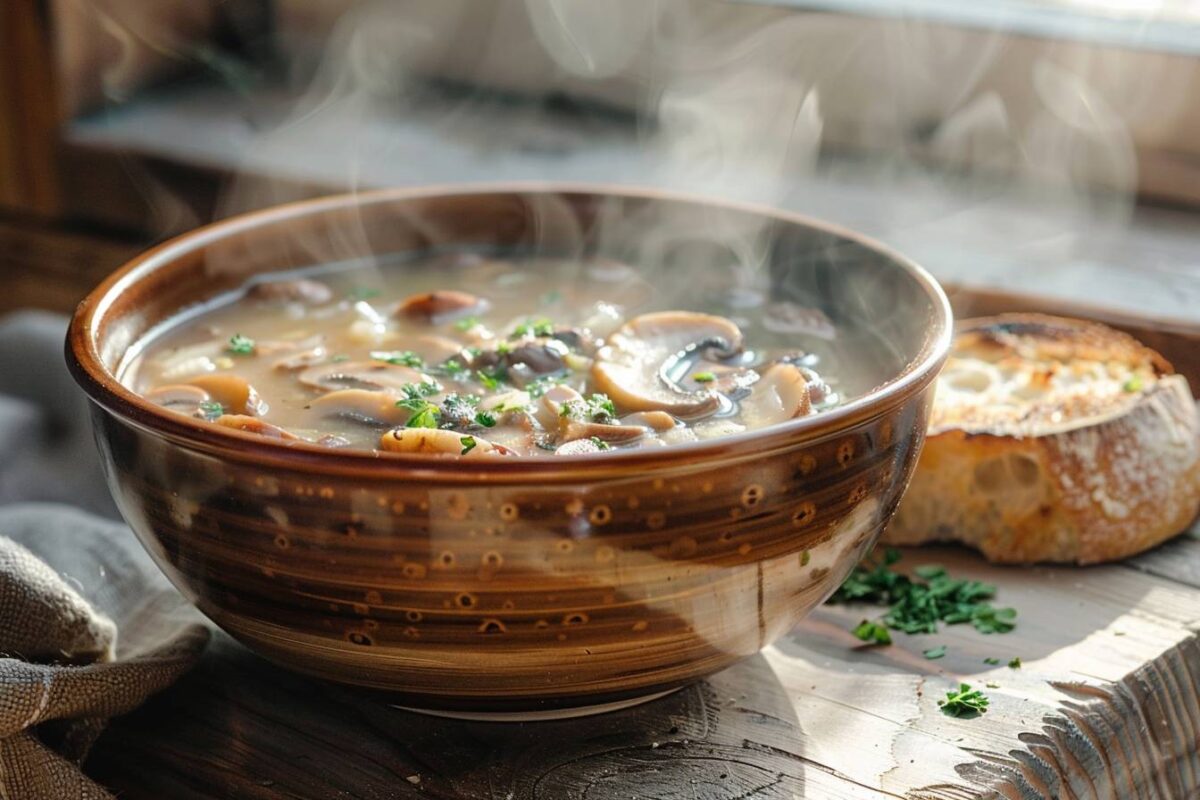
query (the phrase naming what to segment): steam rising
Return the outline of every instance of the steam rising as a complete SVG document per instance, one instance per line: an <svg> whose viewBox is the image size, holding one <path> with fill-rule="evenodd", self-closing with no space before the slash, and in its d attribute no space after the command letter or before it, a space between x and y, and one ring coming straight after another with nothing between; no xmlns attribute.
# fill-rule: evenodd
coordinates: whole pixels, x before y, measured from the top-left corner
<svg viewBox="0 0 1200 800"><path fill-rule="evenodd" d="M704 0L580 0L414 1L282 0L276 4L291 80L302 89L287 100L284 114L264 112L238 175L220 202L219 216L336 190L358 191L385 185L554 179L659 186L801 210L867 230L935 267L971 273L950 251L983 241L1003 242L1005 258L1044 263L1102 253L1106 239L1124 231L1138 186L1138 145L1158 141L1184 124L1192 89L1168 56L1010 35L995 29L966 29L905 17L878 19L747 3ZM690 231L718 239L747 277L758 271L765 253L756 231ZM363 231L351 224L321 241L305 242L314 259L340 260L370 253ZM671 238L683 221L645 220L637 234ZM99 8L107 31L121 27L104 0L77 0ZM548 95L571 98L568 113L538 99ZM869 187L881 184L903 187L877 200ZM1048 203L1048 213L1025 213L1029 202ZM114 82L129 59L113 62Z"/></svg>

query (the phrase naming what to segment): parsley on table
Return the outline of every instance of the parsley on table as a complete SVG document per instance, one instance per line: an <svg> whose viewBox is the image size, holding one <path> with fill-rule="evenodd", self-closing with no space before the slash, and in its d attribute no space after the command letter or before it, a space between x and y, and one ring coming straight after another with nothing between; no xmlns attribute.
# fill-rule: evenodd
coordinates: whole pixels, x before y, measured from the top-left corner
<svg viewBox="0 0 1200 800"><path fill-rule="evenodd" d="M474 437L468 435L466 436L462 436L459 440L462 447L460 455L465 455L476 447L477 443Z"/></svg>
<svg viewBox="0 0 1200 800"><path fill-rule="evenodd" d="M993 657L988 657L983 660L985 664L990 665L997 665L1001 664L1000 659Z"/></svg>
<svg viewBox="0 0 1200 800"><path fill-rule="evenodd" d="M213 421L224 414L224 406L219 402L210 400L199 403L199 408L202 417L207 421Z"/></svg>
<svg viewBox="0 0 1200 800"><path fill-rule="evenodd" d="M1020 657L1014 657L1008 662L1007 666L1011 669L1018 669L1022 667L1022 663Z"/></svg>
<svg viewBox="0 0 1200 800"><path fill-rule="evenodd" d="M958 689L948 692L945 699L938 701L938 705L946 715L955 717L972 718L986 712L990 701L980 690L974 689L968 684L962 682Z"/></svg>
<svg viewBox="0 0 1200 800"><path fill-rule="evenodd" d="M706 371L704 372L697 372L692 375L692 380L698 383L709 383L716 380L716 374L710 371Z"/></svg>
<svg viewBox="0 0 1200 800"><path fill-rule="evenodd" d="M414 368L418 369L424 367L424 360L418 355L412 351L370 351L370 357L374 360L381 361L386 363Z"/></svg>
<svg viewBox="0 0 1200 800"><path fill-rule="evenodd" d="M913 569L915 577L911 578L892 568L901 558L899 551L887 549L881 560L866 560L855 569L833 596L831 602L862 602L888 606L882 621L888 628L911 634L936 632L939 623L952 624L970 623L982 633L1007 633L1015 627L1016 610L1009 608L996 608L989 602L996 592L996 586L978 581L951 578L941 566L925 565Z"/></svg>
<svg viewBox="0 0 1200 800"><path fill-rule="evenodd" d="M868 620L863 620L853 631L854 635L861 640L873 644L880 644L884 645L891 644L892 640L887 627L877 622L873 622Z"/></svg>
<svg viewBox="0 0 1200 800"><path fill-rule="evenodd" d="M947 651L947 646L941 645L923 651L923 654L926 659L932 660L944 657Z"/></svg>
<svg viewBox="0 0 1200 800"><path fill-rule="evenodd" d="M248 337L238 334L234 334L229 340L227 348L228 352L237 355L250 355L254 353L255 349L255 341Z"/></svg>

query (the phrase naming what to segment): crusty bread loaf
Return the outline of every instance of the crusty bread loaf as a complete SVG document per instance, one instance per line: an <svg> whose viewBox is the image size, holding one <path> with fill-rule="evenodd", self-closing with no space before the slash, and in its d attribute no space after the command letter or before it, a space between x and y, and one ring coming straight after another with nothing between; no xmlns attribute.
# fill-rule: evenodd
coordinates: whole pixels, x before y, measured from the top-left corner
<svg viewBox="0 0 1200 800"><path fill-rule="evenodd" d="M884 540L897 545L956 540L978 549L994 562L1026 563L1042 561L1092 563L1117 559L1145 550L1184 530L1196 516L1200 501L1200 420L1187 383L1161 356L1126 335L1099 324L1040 315L1014 314L961 322L949 361L939 378L929 434L916 473Z"/></svg>

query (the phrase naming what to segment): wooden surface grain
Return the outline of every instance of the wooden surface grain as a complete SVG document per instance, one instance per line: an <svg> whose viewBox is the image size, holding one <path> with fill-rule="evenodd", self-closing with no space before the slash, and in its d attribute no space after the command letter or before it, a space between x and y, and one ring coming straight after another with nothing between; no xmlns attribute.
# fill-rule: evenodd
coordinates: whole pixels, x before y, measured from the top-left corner
<svg viewBox="0 0 1200 800"><path fill-rule="evenodd" d="M416 798L527 800L553 798L649 798L703 800L738 798L1057 798L1184 798L1200 790L1200 649L1194 631L1200 619L1200 590L1181 572L1136 563L1086 568L1001 568L957 548L910 551L903 564L942 563L954 574L998 583L1000 603L1018 608L1020 625L1012 634L985 636L961 625L925 637L897 634L893 647L865 648L848 630L873 609L825 606L765 653L675 694L633 709L577 720L515 724L465 722L423 716L393 708L384 695L312 681L271 666L221 635L193 674L139 711L114 723L93 752L87 770L125 798L304 798ZM935 701L961 680L989 689L990 712L974 720L948 718ZM1200 541L1185 537L1144 558L1147 563L1193 564L1200 559ZM927 661L921 651L942 643L946 657ZM1006 666L1014 655L1023 659L1020 670Z"/></svg>

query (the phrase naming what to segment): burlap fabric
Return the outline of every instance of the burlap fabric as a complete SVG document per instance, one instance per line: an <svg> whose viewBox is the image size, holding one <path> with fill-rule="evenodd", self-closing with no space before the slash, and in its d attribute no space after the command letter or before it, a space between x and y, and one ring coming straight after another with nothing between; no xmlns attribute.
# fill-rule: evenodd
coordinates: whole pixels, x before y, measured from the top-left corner
<svg viewBox="0 0 1200 800"><path fill-rule="evenodd" d="M80 765L109 718L129 711L174 681L195 662L210 635L200 617L166 581L123 523L92 515L66 503L113 514L88 428L84 400L66 373L61 354L66 320L48 315L26 314L0 320L0 800L89 800L112 796L84 775ZM58 502L11 504L23 498Z"/></svg>

